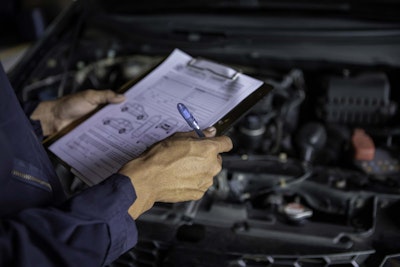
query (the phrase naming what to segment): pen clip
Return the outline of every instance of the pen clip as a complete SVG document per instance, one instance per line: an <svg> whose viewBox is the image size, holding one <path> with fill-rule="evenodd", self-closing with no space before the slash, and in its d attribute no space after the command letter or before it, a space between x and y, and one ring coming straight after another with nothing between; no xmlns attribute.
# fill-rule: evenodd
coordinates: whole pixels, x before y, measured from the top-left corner
<svg viewBox="0 0 400 267"><path fill-rule="evenodd" d="M233 80L237 79L237 77L241 74L241 70L236 70L232 68L212 61L204 59L199 57L200 58L194 58L190 60L187 64L187 66L200 70L205 71L207 71L215 75L226 79Z"/></svg>

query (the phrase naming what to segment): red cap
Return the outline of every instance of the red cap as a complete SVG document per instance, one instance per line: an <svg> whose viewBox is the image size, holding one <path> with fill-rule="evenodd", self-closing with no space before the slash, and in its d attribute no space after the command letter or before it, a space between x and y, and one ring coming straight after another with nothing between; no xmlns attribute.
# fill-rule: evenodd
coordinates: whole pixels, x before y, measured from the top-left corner
<svg viewBox="0 0 400 267"><path fill-rule="evenodd" d="M365 133L366 132L362 129L357 128L356 130L355 128L352 138L352 144L355 152L354 157L355 160L369 161L374 159L375 151L375 146L371 137Z"/></svg>

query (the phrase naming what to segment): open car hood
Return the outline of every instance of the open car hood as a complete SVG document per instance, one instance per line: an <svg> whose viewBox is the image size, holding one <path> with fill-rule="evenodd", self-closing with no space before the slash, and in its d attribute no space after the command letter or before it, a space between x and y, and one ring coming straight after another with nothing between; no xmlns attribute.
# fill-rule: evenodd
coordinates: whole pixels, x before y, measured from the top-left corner
<svg viewBox="0 0 400 267"><path fill-rule="evenodd" d="M223 156L223 169L206 195L194 206L187 203L158 203L138 220L139 244L118 261L114 266L208 266L251 266L386 267L398 265L400 250L399 240L400 184L399 92L400 80L400 25L398 19L398 1L352 1L348 2L326 1L167 1L75 1L52 25L41 40L34 45L10 74L11 82L23 100L43 100L90 88L112 88L116 90L124 83L151 69L176 47L194 56L205 57L240 69L244 72L274 86L273 92L257 104L229 133L235 144L235 150ZM355 157L363 152L357 141L367 135L373 142L366 148L377 157L367 159Z"/></svg>

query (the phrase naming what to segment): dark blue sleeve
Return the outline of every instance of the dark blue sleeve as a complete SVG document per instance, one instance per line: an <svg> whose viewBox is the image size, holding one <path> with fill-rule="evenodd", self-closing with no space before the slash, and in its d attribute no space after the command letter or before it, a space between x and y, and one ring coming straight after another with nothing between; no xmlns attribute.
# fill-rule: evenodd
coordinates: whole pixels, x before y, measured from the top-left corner
<svg viewBox="0 0 400 267"><path fill-rule="evenodd" d="M50 266L101 266L109 263L134 246L137 240L137 232L135 223L127 211L137 197L129 178L122 175L115 174L100 184L92 187L72 198L59 207L55 208L35 208L24 210L14 217L0 220L0 266L39 266L43 267Z"/></svg>

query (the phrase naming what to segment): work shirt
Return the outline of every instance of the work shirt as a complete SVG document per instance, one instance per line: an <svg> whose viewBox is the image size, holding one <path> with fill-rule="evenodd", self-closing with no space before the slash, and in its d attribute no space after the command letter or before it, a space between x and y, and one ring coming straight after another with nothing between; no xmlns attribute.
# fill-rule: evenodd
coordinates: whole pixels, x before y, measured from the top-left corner
<svg viewBox="0 0 400 267"><path fill-rule="evenodd" d="M38 139L34 128L21 107L7 78L3 68L0 63L0 266L21 266L26 267L35 266L88 266L92 267L105 265L111 262L124 252L133 247L137 240L137 232L134 220L128 215L127 210L137 198L134 189L128 177L118 174L113 175L100 184L92 187L67 200L58 178L45 150Z"/></svg>

